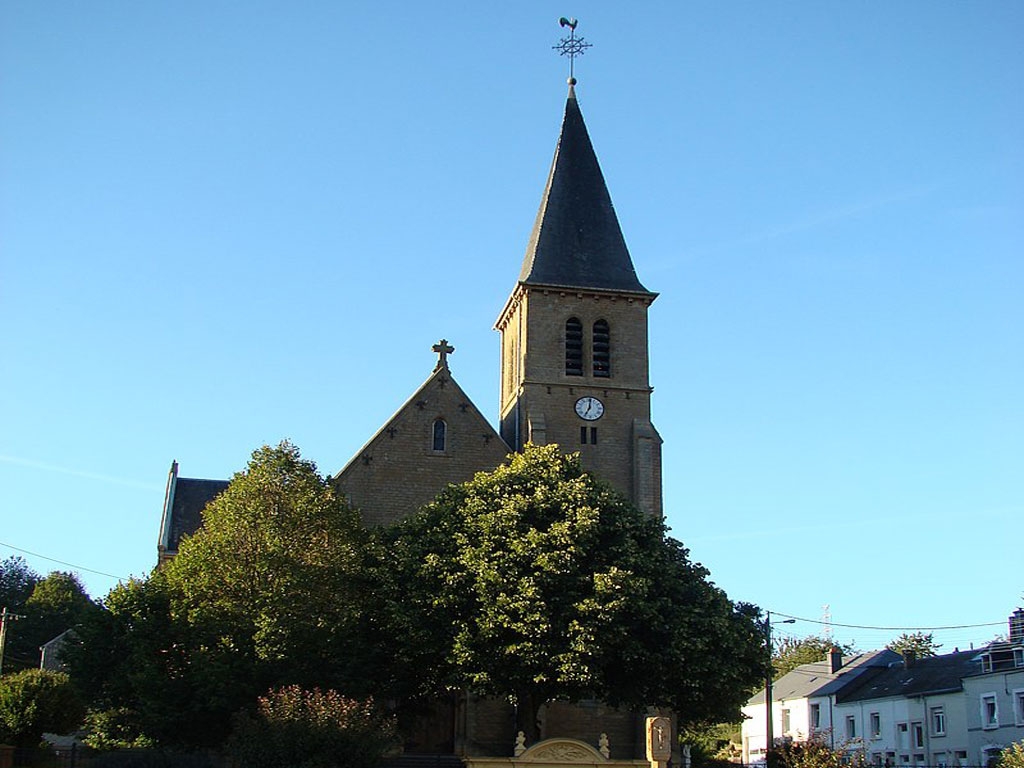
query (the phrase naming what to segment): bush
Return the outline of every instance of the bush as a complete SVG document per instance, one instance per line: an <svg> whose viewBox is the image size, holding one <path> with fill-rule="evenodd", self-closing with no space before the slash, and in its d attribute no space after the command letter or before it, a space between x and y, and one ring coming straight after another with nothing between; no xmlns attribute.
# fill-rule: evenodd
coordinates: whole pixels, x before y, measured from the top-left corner
<svg viewBox="0 0 1024 768"><path fill-rule="evenodd" d="M1024 768L1024 741L1020 741L1012 744L1002 750L997 763L998 768Z"/></svg>
<svg viewBox="0 0 1024 768"><path fill-rule="evenodd" d="M234 731L228 743L228 752L234 764L248 768L279 768L286 765L290 768L366 768L377 765L385 753L396 741L394 719L382 715L370 700L362 701L349 699L332 690L305 690L296 685L271 691L259 700L256 714L241 713L236 717Z"/></svg>
<svg viewBox="0 0 1024 768"><path fill-rule="evenodd" d="M859 747L859 743L845 744L835 749L822 742L812 740L804 743L788 743L774 748L769 754L768 768L865 768L866 764L863 751L855 747Z"/></svg>
<svg viewBox="0 0 1024 768"><path fill-rule="evenodd" d="M31 669L0 678L0 743L12 744L17 747L37 747L44 732L65 733L75 729L80 723L85 711L67 674L45 670Z"/></svg>
<svg viewBox="0 0 1024 768"><path fill-rule="evenodd" d="M131 749L116 751L95 757L88 762L89 768L223 768L223 762L205 753L181 752L150 748L152 749Z"/></svg>
<svg viewBox="0 0 1024 768"><path fill-rule="evenodd" d="M154 740L144 734L139 726L137 713L127 708L122 707L102 710L91 710L86 715L84 728L86 733L84 739L85 744L94 749L101 751L148 748L155 746Z"/></svg>

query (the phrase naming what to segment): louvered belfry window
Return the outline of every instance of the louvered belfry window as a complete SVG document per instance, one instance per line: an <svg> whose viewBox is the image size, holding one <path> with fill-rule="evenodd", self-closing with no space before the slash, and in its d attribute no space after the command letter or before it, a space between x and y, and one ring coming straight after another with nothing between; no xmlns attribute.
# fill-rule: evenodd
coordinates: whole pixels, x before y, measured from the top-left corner
<svg viewBox="0 0 1024 768"><path fill-rule="evenodd" d="M571 376L583 376L583 327L581 321L574 317L566 321L565 328L565 374Z"/></svg>
<svg viewBox="0 0 1024 768"><path fill-rule="evenodd" d="M604 320L597 320L593 326L593 376L598 377L610 377L610 331L609 324Z"/></svg>

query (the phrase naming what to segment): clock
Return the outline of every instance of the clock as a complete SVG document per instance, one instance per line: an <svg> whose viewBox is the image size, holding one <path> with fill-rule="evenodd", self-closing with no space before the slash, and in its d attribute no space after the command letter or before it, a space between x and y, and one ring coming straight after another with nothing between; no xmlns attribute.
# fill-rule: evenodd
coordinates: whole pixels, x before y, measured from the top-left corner
<svg viewBox="0 0 1024 768"><path fill-rule="evenodd" d="M604 405L598 398L591 396L585 396L578 399L575 404L575 411L578 416L584 420L593 421L598 419L604 414Z"/></svg>

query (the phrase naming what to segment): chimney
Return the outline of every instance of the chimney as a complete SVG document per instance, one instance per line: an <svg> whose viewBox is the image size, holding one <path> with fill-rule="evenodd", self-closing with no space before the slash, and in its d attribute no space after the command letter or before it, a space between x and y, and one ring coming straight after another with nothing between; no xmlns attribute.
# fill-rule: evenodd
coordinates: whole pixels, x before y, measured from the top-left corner
<svg viewBox="0 0 1024 768"><path fill-rule="evenodd" d="M837 647L833 646L829 651L830 673L835 674L843 667L842 658L842 651Z"/></svg>
<svg viewBox="0 0 1024 768"><path fill-rule="evenodd" d="M916 651L908 649L903 652L904 666L905 669L909 669L915 666L916 662Z"/></svg>
<svg viewBox="0 0 1024 768"><path fill-rule="evenodd" d="M1024 643L1024 609L1018 608L1009 618L1009 639L1011 643Z"/></svg>

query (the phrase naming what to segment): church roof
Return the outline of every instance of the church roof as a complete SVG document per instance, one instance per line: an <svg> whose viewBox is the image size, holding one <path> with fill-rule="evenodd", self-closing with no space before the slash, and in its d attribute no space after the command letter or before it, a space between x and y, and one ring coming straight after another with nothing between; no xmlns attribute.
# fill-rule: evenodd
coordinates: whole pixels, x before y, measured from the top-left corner
<svg viewBox="0 0 1024 768"><path fill-rule="evenodd" d="M645 293L649 293L638 279L615 213L609 193L575 96L574 86L570 85L561 131L548 179L523 263L519 281L528 284Z"/></svg>
<svg viewBox="0 0 1024 768"><path fill-rule="evenodd" d="M202 526L202 512L209 503L228 487L230 481L224 480L186 478L178 476L178 463L173 461L169 476L161 525L159 549L163 556L176 554L181 540L184 536L193 534Z"/></svg>

